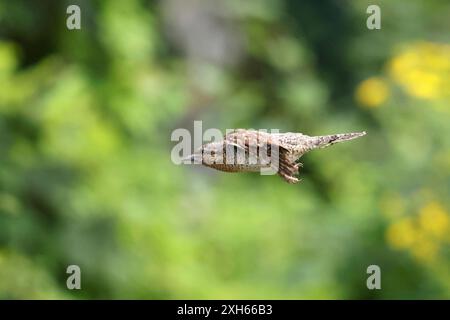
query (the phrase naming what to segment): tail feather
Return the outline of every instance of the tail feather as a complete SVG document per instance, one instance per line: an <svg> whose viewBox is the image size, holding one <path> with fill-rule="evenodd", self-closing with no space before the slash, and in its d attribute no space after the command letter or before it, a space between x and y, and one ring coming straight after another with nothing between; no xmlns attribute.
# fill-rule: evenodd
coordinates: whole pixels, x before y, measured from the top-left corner
<svg viewBox="0 0 450 320"><path fill-rule="evenodd" d="M347 141L361 137L367 134L364 130L363 132L349 133L337 134L311 137L311 141L310 144L311 150L313 149L320 148L324 148L339 142Z"/></svg>

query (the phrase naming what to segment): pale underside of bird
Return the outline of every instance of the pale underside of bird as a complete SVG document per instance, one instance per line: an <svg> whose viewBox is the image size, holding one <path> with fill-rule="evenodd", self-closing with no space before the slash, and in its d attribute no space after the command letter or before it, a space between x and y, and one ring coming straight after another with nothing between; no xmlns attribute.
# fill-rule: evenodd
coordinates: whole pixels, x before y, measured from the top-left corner
<svg viewBox="0 0 450 320"><path fill-rule="evenodd" d="M226 135L222 141L216 141L202 145L195 153L187 157L196 163L218 170L226 172L252 172L266 170L273 170L288 183L296 183L300 181L297 177L299 173L299 169L303 165L298 161L305 153L318 148L323 148L337 143L354 139L365 135L365 132L348 133L319 136L310 136L299 133L269 133L262 131L240 129L236 129Z"/></svg>

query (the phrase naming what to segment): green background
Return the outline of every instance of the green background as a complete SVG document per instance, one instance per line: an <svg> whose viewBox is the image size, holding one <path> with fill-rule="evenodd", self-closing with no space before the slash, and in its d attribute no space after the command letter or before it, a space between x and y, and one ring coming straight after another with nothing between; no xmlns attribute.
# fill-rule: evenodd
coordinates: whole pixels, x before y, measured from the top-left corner
<svg viewBox="0 0 450 320"><path fill-rule="evenodd" d="M150 299L359 299L450 298L450 19L450 2L434 0L359 1L232 0L228 1L175 0L161 1L122 1L0 0L0 298L41 299L137 298ZM305 155L301 183L291 186L278 177L255 174L227 174L196 166L177 166L171 162L171 132L178 127L192 130L194 120L203 120L203 128L263 128L317 135L367 130L366 137ZM80 265L82 291L66 289L66 267L71 264ZM81 6L81 30L66 29L66 7L72 3ZM367 290L367 268L373 264L381 266L382 290ZM368 30L366 8L372 3L381 7L381 30Z"/></svg>

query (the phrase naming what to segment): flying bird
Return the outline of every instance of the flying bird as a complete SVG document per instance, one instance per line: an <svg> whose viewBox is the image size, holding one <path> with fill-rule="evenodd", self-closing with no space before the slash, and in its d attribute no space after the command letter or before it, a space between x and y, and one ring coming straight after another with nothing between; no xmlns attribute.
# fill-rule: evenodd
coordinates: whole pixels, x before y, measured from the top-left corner
<svg viewBox="0 0 450 320"><path fill-rule="evenodd" d="M266 169L272 169L276 171L279 176L289 183L298 183L300 180L296 177L299 173L299 168L303 166L298 160L306 153L314 149L327 147L333 144L354 139L366 135L365 131L361 132L326 135L322 136L310 136L299 133L269 133L261 131L241 129L236 129L226 135L222 141L215 141L203 145L191 155L185 158L192 162L201 164L214 169L226 172L251 172L260 171Z"/></svg>

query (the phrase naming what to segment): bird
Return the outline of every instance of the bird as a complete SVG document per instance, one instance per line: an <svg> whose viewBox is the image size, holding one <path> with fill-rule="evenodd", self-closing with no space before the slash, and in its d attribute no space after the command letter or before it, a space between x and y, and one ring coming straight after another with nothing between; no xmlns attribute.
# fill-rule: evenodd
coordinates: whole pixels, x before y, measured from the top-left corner
<svg viewBox="0 0 450 320"><path fill-rule="evenodd" d="M260 130L234 129L225 135L223 140L211 142L204 144L193 153L183 159L199 164L224 172L255 172L263 170L274 170L282 179L291 184L297 183L302 180L298 178L299 170L304 165L298 161L303 155L312 150L320 148L324 148L340 142L352 140L366 135L365 131L359 132L336 134L317 136L310 136L300 133L291 132L281 133L270 133Z"/></svg>

